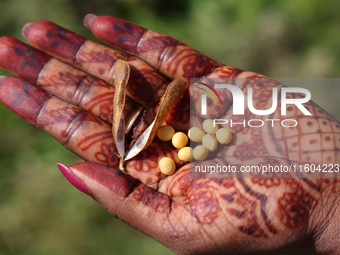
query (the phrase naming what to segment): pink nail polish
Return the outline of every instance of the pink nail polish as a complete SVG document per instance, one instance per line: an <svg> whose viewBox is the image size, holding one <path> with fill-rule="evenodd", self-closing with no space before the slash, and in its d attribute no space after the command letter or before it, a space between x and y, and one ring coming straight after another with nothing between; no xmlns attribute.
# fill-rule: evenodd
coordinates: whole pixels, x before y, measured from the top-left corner
<svg viewBox="0 0 340 255"><path fill-rule="evenodd" d="M87 14L84 19L84 25L89 29L91 29L91 27L93 23L98 17L97 15L91 14Z"/></svg>
<svg viewBox="0 0 340 255"><path fill-rule="evenodd" d="M74 174L69 168L59 163L57 165L60 170L62 173L71 184L78 189L84 193L90 196L91 196L91 192L89 190Z"/></svg>

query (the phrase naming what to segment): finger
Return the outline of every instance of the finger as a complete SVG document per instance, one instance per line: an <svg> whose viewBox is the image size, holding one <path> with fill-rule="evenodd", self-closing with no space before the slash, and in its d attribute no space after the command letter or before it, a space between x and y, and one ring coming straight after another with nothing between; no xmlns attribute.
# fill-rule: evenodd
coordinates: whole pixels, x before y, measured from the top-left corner
<svg viewBox="0 0 340 255"><path fill-rule="evenodd" d="M112 85L113 83L113 76L117 60L121 59L125 60L129 63L131 71L130 77L130 81L127 88L127 95L136 101L148 107L155 105L159 100L169 80L143 61L137 58L129 56L109 48L93 42L79 35L48 21L42 21L35 23L29 23L25 25L22 32L29 42L38 48L57 58L101 79Z"/></svg>
<svg viewBox="0 0 340 255"><path fill-rule="evenodd" d="M115 147L112 136L111 126L99 119L75 106L71 105L60 99L53 96L44 90L25 81L16 77L10 77L8 78L1 78L0 83L0 101L10 110L28 122L34 125L48 133L54 137L67 148L75 153L79 156L88 161L104 163L112 166L116 166L119 160L117 156Z"/></svg>
<svg viewBox="0 0 340 255"><path fill-rule="evenodd" d="M137 182L113 168L101 164L87 163L81 163L72 166L69 168L77 178L79 178L90 191L93 198L103 206L109 213L137 229L152 237L175 251L190 249L186 244L189 236L197 236L199 231L198 224L193 222L191 215L187 209L182 204L183 198L178 198L170 199L167 195L160 193L155 190ZM186 227L188 222L191 228Z"/></svg>
<svg viewBox="0 0 340 255"><path fill-rule="evenodd" d="M87 163L80 163L65 169L78 178L87 188L94 199L98 202L110 213L124 222L152 237L179 254L230 254L245 243L245 245L241 252L247 253L251 249L247 247L262 247L264 240L276 239L274 243L270 242L265 243L272 249L283 246L288 237L295 233L302 235L306 232L303 228L281 231L282 227L277 227L277 211L271 209L277 197L267 197L268 190L263 188L255 192L242 179L238 182L231 178L222 179L204 178L194 179L193 184L187 196L172 197L137 182L122 174L118 170L101 164ZM275 185L272 189L276 192L287 191L283 185L280 189ZM250 194L244 193L246 187ZM211 248L207 243L213 244Z"/></svg>
<svg viewBox="0 0 340 255"><path fill-rule="evenodd" d="M188 80L190 78L197 78L211 73L215 68L221 64L211 59L188 46L168 36L146 29L134 24L114 17L106 16L97 16L89 13L84 20L84 24L101 40L119 49L138 57L142 59L171 79L175 78Z"/></svg>
<svg viewBox="0 0 340 255"><path fill-rule="evenodd" d="M110 124L112 123L112 104L114 93L114 88L100 79L91 76L71 66L49 56L45 53L22 42L12 37L2 37L0 40L0 67L37 85L56 96L89 112ZM173 126L178 131L183 131L189 122L189 98L187 92L173 109L167 122L168 124ZM129 123L140 110L139 105L127 96L124 111L125 122ZM150 109L141 121L139 128L134 129L134 138L138 137L154 119L158 106Z"/></svg>
<svg viewBox="0 0 340 255"><path fill-rule="evenodd" d="M103 121L73 105L53 96L46 91L20 78L14 77L7 78L3 76L0 81L0 101L9 109L23 119L50 134L68 149L87 161L102 163L116 167L119 161L112 134L112 127ZM158 168L158 162L162 157L167 156L174 158L178 166L182 164L177 155L177 150L169 143L165 143L156 138L154 142L144 151L132 160L128 161L126 165L126 173L146 184L156 186L159 180L164 177Z"/></svg>
<svg viewBox="0 0 340 255"><path fill-rule="evenodd" d="M89 112L110 124L112 123L113 110L112 105L114 94L114 88L100 79L91 76L56 59L52 58L45 53L30 46L12 37L2 37L0 40L0 67L33 83L56 96ZM140 105L128 97L125 104L124 117L127 124L138 112Z"/></svg>

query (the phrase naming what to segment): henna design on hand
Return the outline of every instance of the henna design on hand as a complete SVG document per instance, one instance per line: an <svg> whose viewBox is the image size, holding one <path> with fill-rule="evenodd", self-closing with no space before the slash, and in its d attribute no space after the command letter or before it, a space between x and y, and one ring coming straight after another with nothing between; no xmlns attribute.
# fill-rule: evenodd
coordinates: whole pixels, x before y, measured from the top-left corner
<svg viewBox="0 0 340 255"><path fill-rule="evenodd" d="M0 37L0 67L10 72L17 74L21 76L26 80L34 83L38 77L39 74L42 67L48 62L51 57L32 47L27 47L27 45L16 39L11 37Z"/></svg>
<svg viewBox="0 0 340 255"><path fill-rule="evenodd" d="M25 37L34 45L43 50L48 49L53 55L57 55L69 64L76 56L76 53L83 43L87 40L86 38L59 26L51 22L47 21L41 21L36 23L29 23L25 25L22 32ZM47 35L46 37L42 37L41 34ZM32 29L33 25L36 29Z"/></svg>
<svg viewBox="0 0 340 255"><path fill-rule="evenodd" d="M63 28L51 22L45 21L41 21L36 23L26 25L23 31L24 36L35 46L64 61L90 74L102 79L108 83L113 85L113 76L115 64L117 60L122 59L126 60L131 66L131 83L128 87L127 94L134 100L148 107L155 105L161 97L156 93L164 84L170 81L154 69L137 58L128 56L122 53L98 44L91 42L71 31ZM44 40L38 39L36 34L42 34L46 36Z"/></svg>
<svg viewBox="0 0 340 255"><path fill-rule="evenodd" d="M133 142L150 123L157 111L161 97L170 79L177 78L187 80L194 77L202 78L202 82L217 78L226 78L229 82L244 91L251 86L253 90L253 104L256 109L268 109L271 105L272 87L282 88L282 85L263 76L220 64L172 38L113 17L91 15L84 22L95 35L104 41L133 55L129 56L91 42L80 36L49 22L40 22L26 26L23 33L33 45L64 61L67 65L31 47L25 45L12 38L0 38L0 66L37 85L30 84L19 78L9 78L0 81L0 96L3 103L21 117L56 137L60 142L86 160L117 167L119 161L111 133L113 89L110 85L113 80L112 76L117 59L126 59L131 67L131 80L124 115L127 119L142 105L149 107L138 120L130 138ZM286 178L260 178L255 174L245 179L236 174L219 178L190 178L190 167L178 159L177 152L170 144L162 142L155 138L154 142L143 152L126 164L126 172L131 178L105 167L104 171L90 172L99 165L83 166L84 172L116 195L119 201L137 202L148 213L152 212L163 220L165 226L171 230L174 237L183 237L200 247L206 242L217 247L233 246L230 240L240 240L247 251L248 247L260 247L265 243L271 250L292 244L317 233L318 228L312 220L323 210L327 212L334 210L330 202L324 202L325 196L334 202L340 190L339 180L333 179ZM288 106L286 117L300 120L298 127L284 128L266 123L262 129L253 129L239 125L231 128L234 136L231 144L220 149L209 160L214 163L218 161L235 166L239 169L243 165L277 164L287 165L294 163L337 163L340 159L340 124L314 103L310 102L305 106L314 116L304 116L296 107ZM187 131L190 122L190 98L199 99L201 94L198 90L191 95L187 90L172 110L166 122L180 131ZM220 90L220 95L224 105L214 107L216 116L237 122L247 121L255 117L246 107L244 116L231 116L233 104L230 92ZM158 169L158 160L166 155L174 159L179 170L173 176L165 177ZM199 126L206 117L196 113L194 120ZM280 108L269 117L281 120ZM132 224L145 224L132 218ZM288 94L289 98L298 98L298 94ZM106 205L98 194L95 199ZM108 206L108 210L115 215L115 210ZM191 106L199 110L198 103ZM99 180L98 176L105 176L104 180ZM209 98L208 105L214 104ZM7 55L12 62L5 60Z"/></svg>

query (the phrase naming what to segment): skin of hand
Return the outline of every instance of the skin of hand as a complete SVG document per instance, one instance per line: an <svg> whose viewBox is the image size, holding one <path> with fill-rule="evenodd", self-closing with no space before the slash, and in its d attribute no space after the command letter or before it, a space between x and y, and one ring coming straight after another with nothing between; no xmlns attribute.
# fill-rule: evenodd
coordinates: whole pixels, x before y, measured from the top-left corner
<svg viewBox="0 0 340 255"><path fill-rule="evenodd" d="M143 114L128 136L131 142L139 137L153 119L167 85L174 79L181 79L189 82L189 78L227 78L232 83L235 78L247 78L244 83L234 84L242 89L250 87L260 95L253 103L261 103L259 109L268 109L267 105L273 85L280 88L280 84L269 82L268 78L258 74L223 65L168 36L138 26L118 18L88 14L84 20L85 25L101 40L122 52L98 44L48 21L27 24L23 29L23 34L33 47L11 37L0 37L0 67L19 77L0 77L0 100L5 106L25 120L53 136L68 149L87 161L70 167L58 166L72 184L95 199L112 215L150 236L179 254L261 254L265 253L314 254L339 254L339 183L337 179L285 178L191 178L189 165L178 160L177 151L169 142L161 142L157 137L146 150L127 162L124 173L116 169L119 162L112 136L112 124L113 74L117 60L122 59L129 63L131 71L124 114L126 121L132 119L144 106ZM279 125L262 132L256 132L249 128L232 127L233 141L220 151L219 157L231 165L268 163L288 165L292 162L337 164L340 158L340 123L311 101L304 105L314 116L305 116L292 106L287 108L290 116L299 119L298 127L286 129ZM190 97L187 90L171 111L166 123L179 131L187 132L190 126ZM178 168L174 175L166 176L158 170L158 161L165 156L173 158ZM224 106L215 110L223 118L232 119L229 109L233 103L229 93L220 93ZM196 115L197 126L201 125L203 118Z"/></svg>

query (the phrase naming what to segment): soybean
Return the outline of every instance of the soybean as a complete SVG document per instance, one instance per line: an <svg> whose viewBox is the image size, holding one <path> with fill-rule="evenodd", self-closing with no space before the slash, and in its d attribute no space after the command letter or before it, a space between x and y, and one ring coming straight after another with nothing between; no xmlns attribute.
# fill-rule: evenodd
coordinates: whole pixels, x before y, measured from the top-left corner
<svg viewBox="0 0 340 255"><path fill-rule="evenodd" d="M178 132L174 134L172 138L172 143L174 147L180 149L186 146L188 142L188 138L187 135L182 132Z"/></svg>
<svg viewBox="0 0 340 255"><path fill-rule="evenodd" d="M232 139L232 135L230 131L226 128L220 128L216 133L216 137L219 143L222 144L228 144L230 143Z"/></svg>
<svg viewBox="0 0 340 255"><path fill-rule="evenodd" d="M175 172L176 168L176 164L175 164L174 160L169 157L163 157L159 162L159 168L161 172L167 175L171 175Z"/></svg>
<svg viewBox="0 0 340 255"><path fill-rule="evenodd" d="M193 152L193 155L195 159L200 161L204 160L208 157L209 151L205 146L201 145L200 145L196 147L195 148Z"/></svg>
<svg viewBox="0 0 340 255"><path fill-rule="evenodd" d="M188 134L189 139L193 141L194 142L202 142L202 139L205 134L206 134L205 131L204 131L197 127L193 127L189 129Z"/></svg>
<svg viewBox="0 0 340 255"><path fill-rule="evenodd" d="M163 125L165 126L160 127L157 132L157 134L158 138L162 141L170 141L175 133L175 132L174 128L168 125Z"/></svg>
<svg viewBox="0 0 340 255"><path fill-rule="evenodd" d="M179 159L184 161L188 162L193 160L193 149L190 147L183 147L183 148L179 150L178 155Z"/></svg>
<svg viewBox="0 0 340 255"><path fill-rule="evenodd" d="M210 152L214 152L217 148L217 139L211 135L210 134L206 134L203 138L202 141L202 145L207 148Z"/></svg>
<svg viewBox="0 0 340 255"><path fill-rule="evenodd" d="M216 132L219 128L218 123L217 125L216 123L214 127L214 121L212 119L208 119L204 121L202 127L203 125L203 129L209 134L215 134Z"/></svg>

